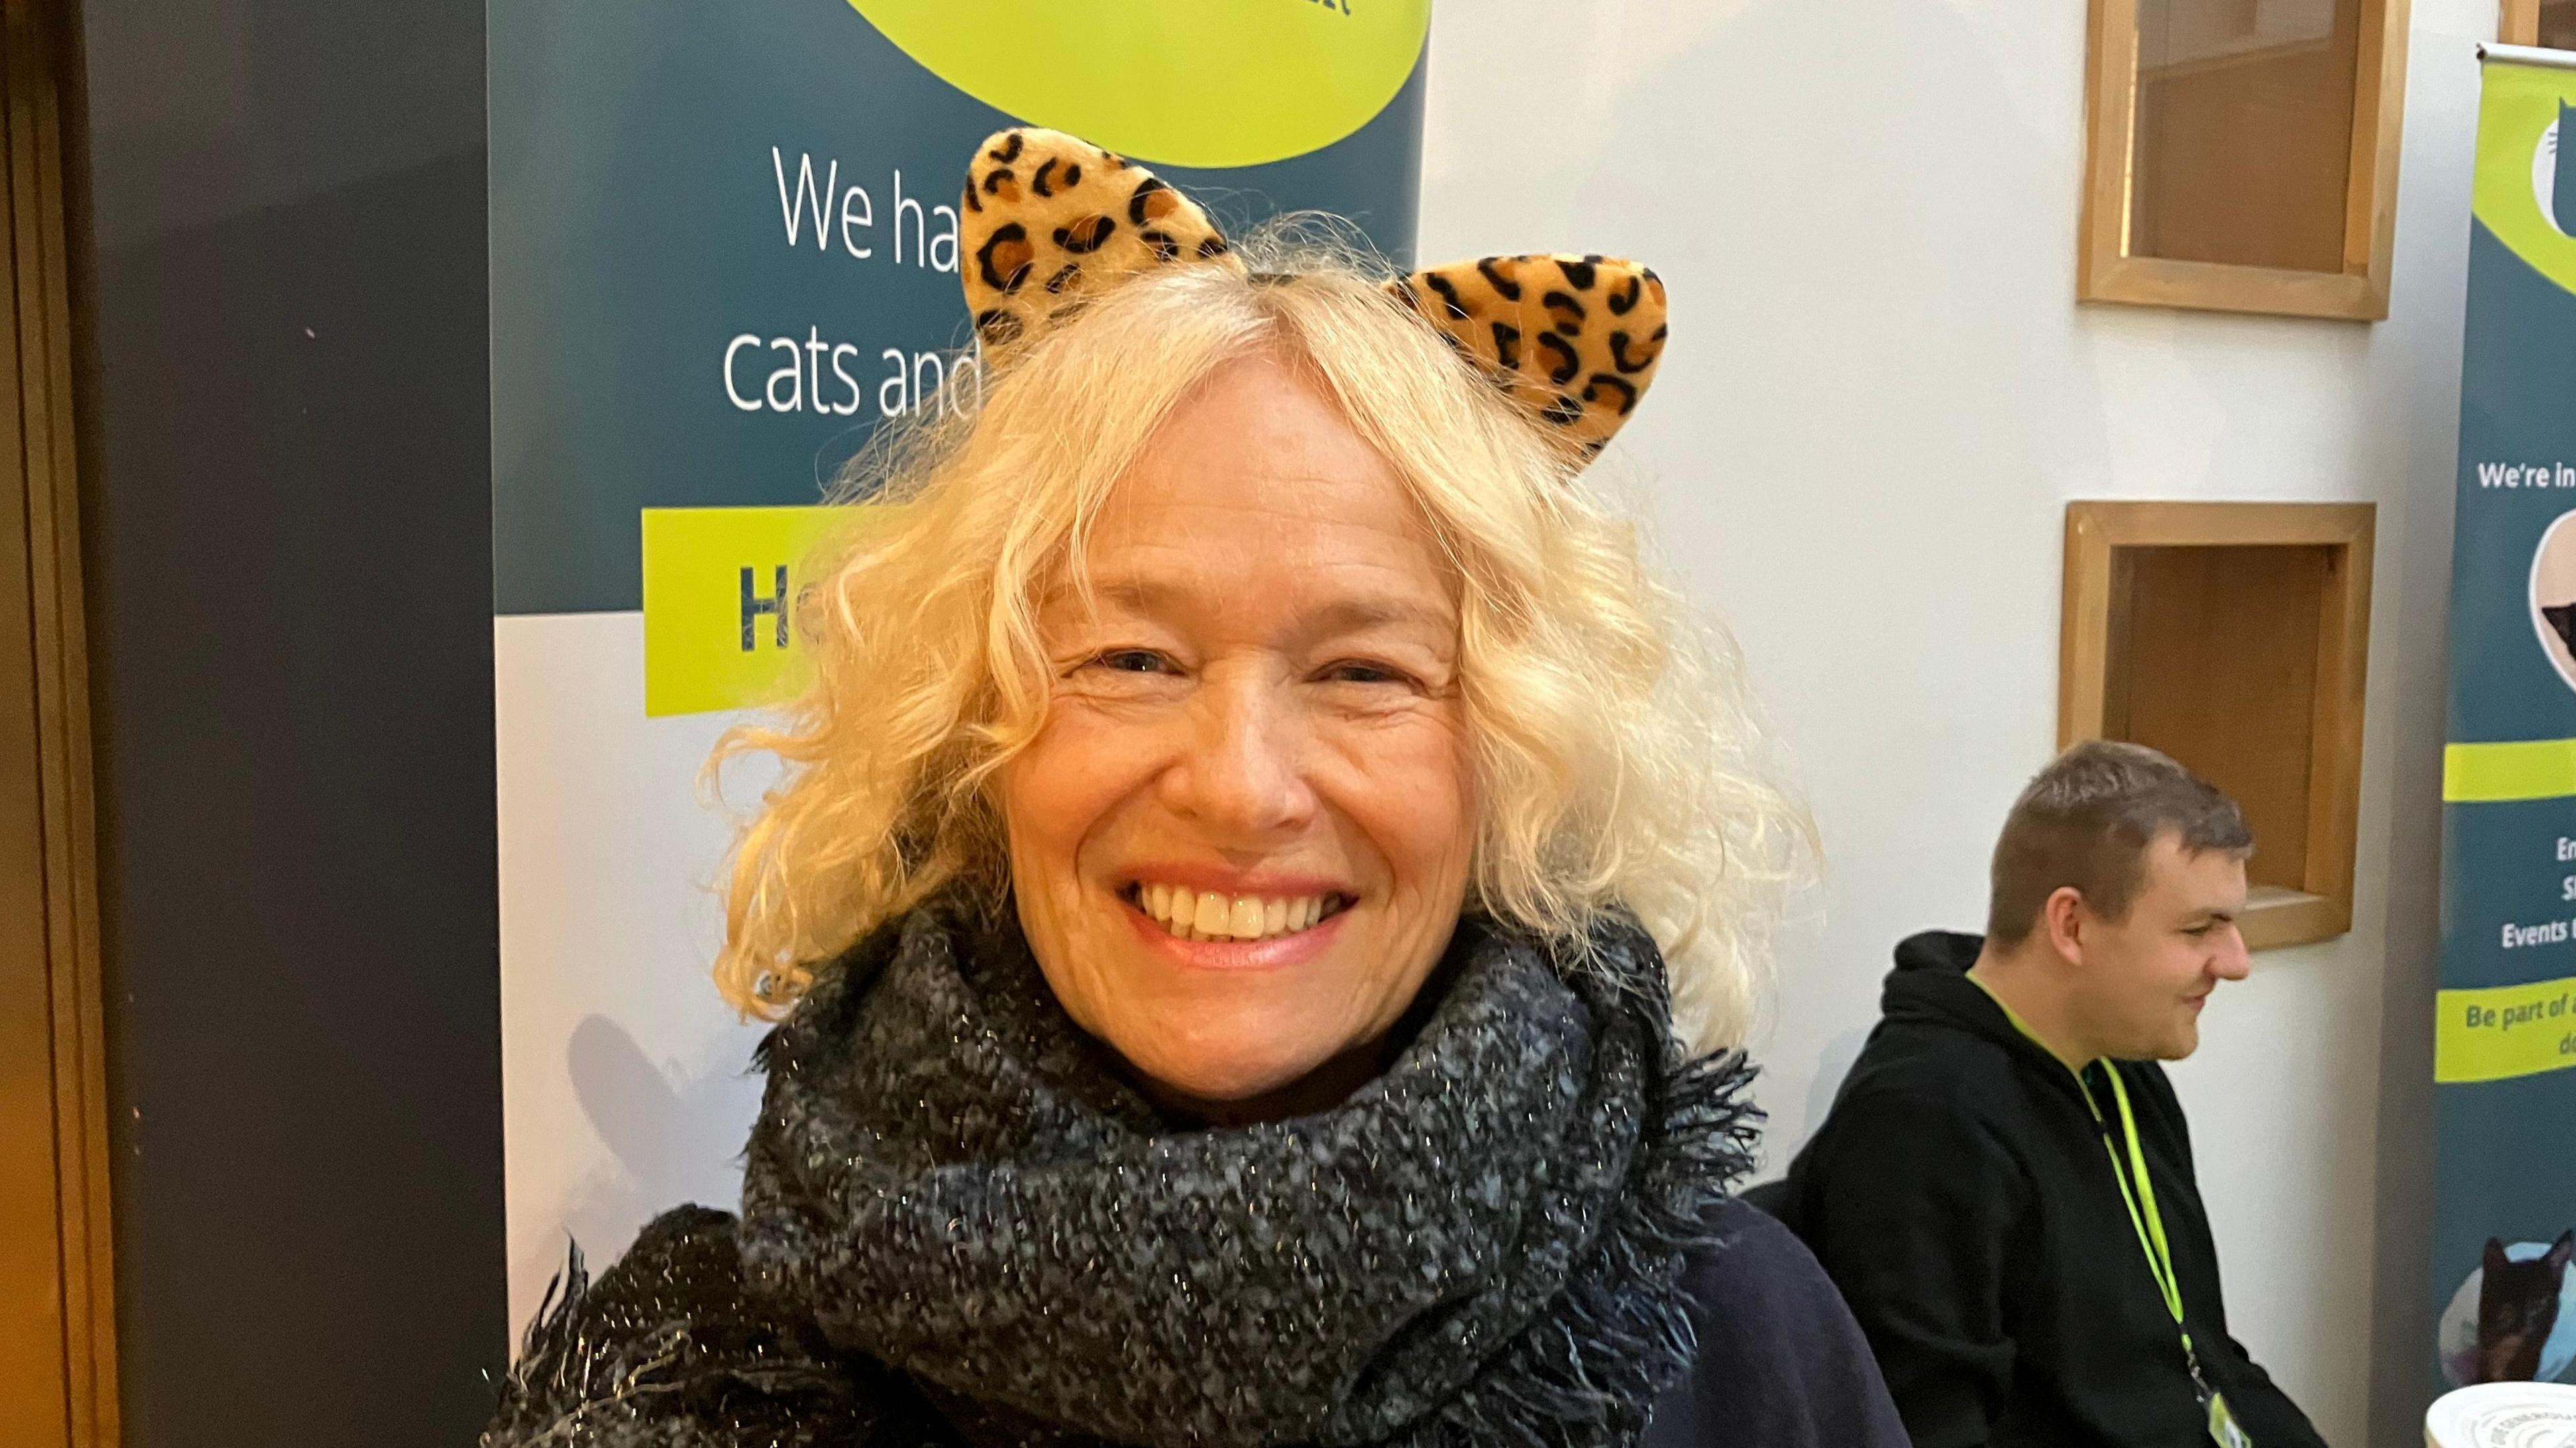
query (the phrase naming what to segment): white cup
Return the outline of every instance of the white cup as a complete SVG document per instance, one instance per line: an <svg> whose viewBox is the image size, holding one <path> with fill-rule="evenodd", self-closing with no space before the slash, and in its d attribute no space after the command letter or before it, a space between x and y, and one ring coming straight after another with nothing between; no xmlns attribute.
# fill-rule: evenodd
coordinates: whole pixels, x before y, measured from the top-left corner
<svg viewBox="0 0 2576 1448"><path fill-rule="evenodd" d="M2498 1382L2465 1387L2443 1395L2432 1404L2426 1415L2427 1448L2576 1448L2576 1386L2554 1383Z"/></svg>

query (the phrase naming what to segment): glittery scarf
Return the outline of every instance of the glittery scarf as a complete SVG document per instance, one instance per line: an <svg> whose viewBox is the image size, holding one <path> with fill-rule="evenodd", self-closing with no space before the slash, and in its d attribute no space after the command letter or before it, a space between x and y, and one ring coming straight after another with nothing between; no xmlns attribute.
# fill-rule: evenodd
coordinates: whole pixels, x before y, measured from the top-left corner
<svg viewBox="0 0 2576 1448"><path fill-rule="evenodd" d="M1016 930L977 931L957 912L918 913L892 943L854 956L769 1043L770 1094L748 1158L741 1251L757 1280L811 1308L832 1343L897 1367L942 1397L1148 1447L1633 1441L1655 1394L1687 1366L1691 1340L1675 1285L1685 1253L1746 1150L1733 1070L1677 1061L1660 958L1639 932L1605 929L1591 967L1560 971L1535 945L1469 923L1452 949L1447 991L1395 1066L1335 1110L1248 1129L1172 1130L1116 1078L1052 999Z"/></svg>
<svg viewBox="0 0 2576 1448"><path fill-rule="evenodd" d="M1741 1098L1750 1071L1738 1057L1684 1062L1671 1043L1663 962L1641 931L1605 924L1584 963L1568 965L1528 938L1468 920L1432 982L1438 996L1392 1068L1337 1108L1252 1127L1180 1129L1157 1117L1056 1005L1016 928L985 929L955 906L930 906L852 950L762 1048L769 1089L748 1153L742 1220L729 1245L707 1245L707 1212L654 1254L675 1261L739 1257L740 1301L795 1310L793 1331L711 1315L709 1294L661 1274L538 1323L514 1388L587 1353L560 1404L598 1398L659 1343L660 1363L730 1364L722 1390L667 1366L622 1380L735 1426L762 1421L759 1393L805 1393L787 1441L892 1448L941 1443L1232 1448L1634 1444L1656 1397L1688 1369L1694 1342L1678 1280L1726 1187L1748 1167L1756 1114ZM622 1444L772 1441L636 1431L559 1440ZM649 1400L599 1416L651 1426ZM846 1430L821 1429L816 1415L843 1401Z"/></svg>

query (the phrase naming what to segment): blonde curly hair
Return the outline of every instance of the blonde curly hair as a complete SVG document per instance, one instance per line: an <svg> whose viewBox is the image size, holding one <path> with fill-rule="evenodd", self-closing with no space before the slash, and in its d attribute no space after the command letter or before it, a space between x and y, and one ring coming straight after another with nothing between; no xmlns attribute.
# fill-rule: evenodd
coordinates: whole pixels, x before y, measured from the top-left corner
<svg viewBox="0 0 2576 1448"><path fill-rule="evenodd" d="M1740 1044L1760 1001L1781 893L1812 853L1812 825L1773 777L1729 646L1644 565L1633 525L1584 484L1581 457L1560 445L1417 318L1390 301L1362 261L1271 236L1242 247L1253 268L1169 267L1115 287L1017 350L970 398L892 423L842 478L835 500L860 505L803 576L818 580L798 608L815 679L778 721L731 730L707 768L755 752L775 754L785 771L738 833L725 894L727 940L714 972L724 996L748 1015L783 1017L824 960L936 892L960 885L999 907L1009 871L991 780L1045 726L1051 674L1035 621L1040 598L1080 574L1085 533L1122 475L1172 408L1225 360L1267 349L1302 367L1401 476L1452 570L1460 621L1460 679L1481 804L1469 905L1578 947L1601 912L1628 910L1663 947L1673 984L1676 1036L1702 1052Z"/></svg>

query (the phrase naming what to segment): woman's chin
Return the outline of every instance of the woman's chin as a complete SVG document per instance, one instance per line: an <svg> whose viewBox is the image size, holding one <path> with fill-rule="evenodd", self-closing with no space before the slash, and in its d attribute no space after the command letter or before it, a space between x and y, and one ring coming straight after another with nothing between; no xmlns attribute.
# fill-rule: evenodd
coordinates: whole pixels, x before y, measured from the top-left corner
<svg viewBox="0 0 2576 1448"><path fill-rule="evenodd" d="M1158 1090L1174 1098L1217 1105L1242 1103L1269 1096L1295 1086L1323 1064L1322 1060L1242 1058L1211 1059L1195 1057L1183 1060L1135 1062L1138 1071Z"/></svg>

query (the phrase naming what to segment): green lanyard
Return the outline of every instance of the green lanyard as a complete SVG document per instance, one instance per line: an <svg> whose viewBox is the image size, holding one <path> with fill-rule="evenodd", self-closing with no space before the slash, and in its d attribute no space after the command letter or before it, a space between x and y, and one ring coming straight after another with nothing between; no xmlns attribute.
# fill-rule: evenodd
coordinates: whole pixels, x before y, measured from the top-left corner
<svg viewBox="0 0 2576 1448"><path fill-rule="evenodd" d="M2123 1078L2113 1062L2104 1057L2099 1062L2110 1082L2127 1158L2109 1138L2108 1124L2082 1072L2070 1069L2100 1132L2121 1196L2159 1292L2180 1334L2190 1375L2205 1408L2211 1437L2219 1444L2246 1443L2222 1397L2206 1383L2187 1324L2177 1276ZM1985 991L2018 1032L2046 1051L2046 1043L1984 982L1971 975L1969 979Z"/></svg>
<svg viewBox="0 0 2576 1448"><path fill-rule="evenodd" d="M2110 1155L2123 1200L2146 1255L2151 1273L2178 1328L2187 1354L2194 1354L2166 1235L2143 1154L2123 1078L2115 1067L2106 1061L2102 1065L2111 1084L2128 1158L2124 1172L2119 1150L2108 1140L2107 1125L2087 1083L2079 1073L2077 1080L2098 1127L2104 1127L2106 1153ZM2193 1369L2195 1378L2199 1377L2195 1353Z"/></svg>

